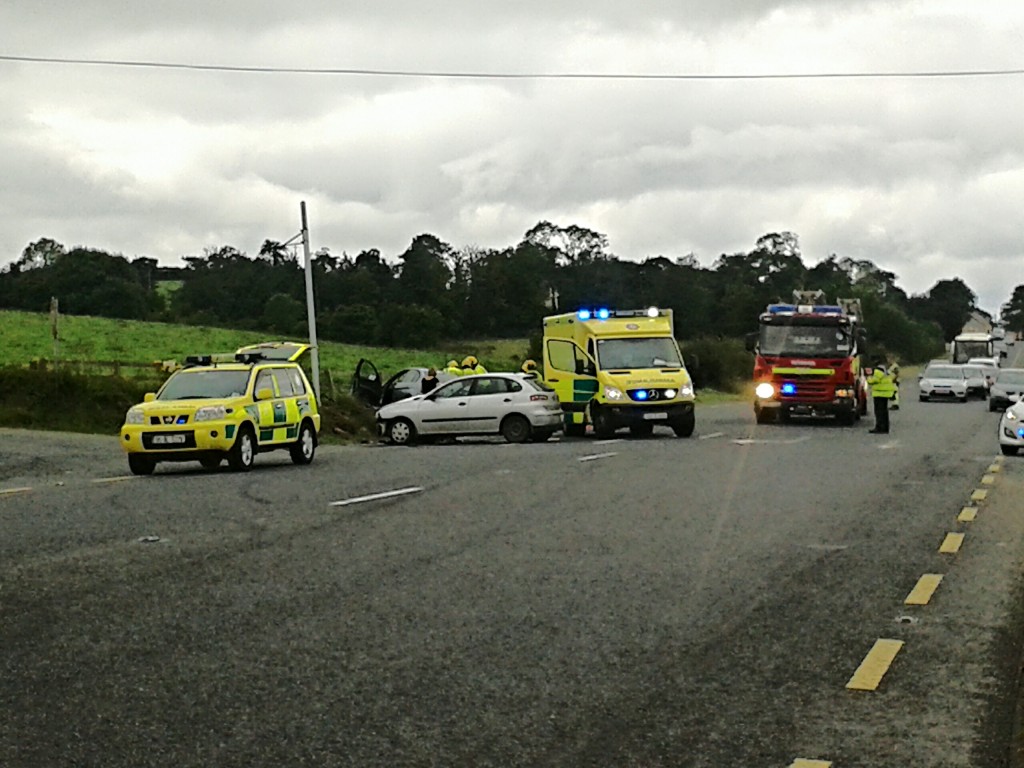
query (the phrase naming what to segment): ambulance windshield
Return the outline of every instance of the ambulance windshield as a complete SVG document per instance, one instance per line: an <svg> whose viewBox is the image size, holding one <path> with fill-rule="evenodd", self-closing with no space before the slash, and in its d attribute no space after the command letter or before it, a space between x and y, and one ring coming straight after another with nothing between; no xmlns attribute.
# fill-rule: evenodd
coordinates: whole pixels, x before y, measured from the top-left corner
<svg viewBox="0 0 1024 768"><path fill-rule="evenodd" d="M175 373L166 383L159 393L157 400L167 400L223 398L240 396L246 392L250 370L225 370L209 369L192 371L185 370Z"/></svg>
<svg viewBox="0 0 1024 768"><path fill-rule="evenodd" d="M639 369L668 367L677 368L682 366L681 358L674 339L666 337L603 339L597 341L597 354L599 367L604 370L619 369Z"/></svg>

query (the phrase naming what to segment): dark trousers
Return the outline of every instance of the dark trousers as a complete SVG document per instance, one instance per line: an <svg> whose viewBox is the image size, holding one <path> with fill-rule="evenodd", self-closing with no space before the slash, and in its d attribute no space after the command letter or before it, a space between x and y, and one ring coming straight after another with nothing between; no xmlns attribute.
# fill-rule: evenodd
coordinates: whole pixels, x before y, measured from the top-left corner
<svg viewBox="0 0 1024 768"><path fill-rule="evenodd" d="M889 398L876 396L872 398L874 402L875 432L889 433L889 415L888 408Z"/></svg>

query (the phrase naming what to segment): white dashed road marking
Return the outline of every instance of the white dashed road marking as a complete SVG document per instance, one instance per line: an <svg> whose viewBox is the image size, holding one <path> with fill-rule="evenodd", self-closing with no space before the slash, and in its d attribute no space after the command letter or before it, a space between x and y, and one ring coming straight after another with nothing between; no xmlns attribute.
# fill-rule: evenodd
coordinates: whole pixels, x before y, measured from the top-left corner
<svg viewBox="0 0 1024 768"><path fill-rule="evenodd" d="M336 507L346 506L359 503L372 501L421 492L425 489L421 487L410 487L406 488L394 490L336 501L329 503L329 506Z"/></svg>
<svg viewBox="0 0 1024 768"><path fill-rule="evenodd" d="M596 460L615 456L618 454L615 452L610 452L606 453L595 454L579 457L578 460L580 462L584 462Z"/></svg>
<svg viewBox="0 0 1024 768"><path fill-rule="evenodd" d="M721 432L715 432L708 434L699 436L698 439L701 440L723 437L725 433Z"/></svg>

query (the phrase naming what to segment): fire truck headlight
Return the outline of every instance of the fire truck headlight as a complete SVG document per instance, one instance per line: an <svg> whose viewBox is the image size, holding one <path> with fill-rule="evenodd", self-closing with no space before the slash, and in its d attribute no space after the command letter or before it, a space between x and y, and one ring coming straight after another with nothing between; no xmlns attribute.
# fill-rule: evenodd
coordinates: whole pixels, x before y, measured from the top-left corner
<svg viewBox="0 0 1024 768"><path fill-rule="evenodd" d="M775 391L773 385L767 382L763 382L758 384L755 390L755 393L758 398L765 399L769 399L773 396Z"/></svg>
<svg viewBox="0 0 1024 768"><path fill-rule="evenodd" d="M621 390L613 386L605 385L603 391L604 397L608 400L619 400L623 398L623 394Z"/></svg>
<svg viewBox="0 0 1024 768"><path fill-rule="evenodd" d="M845 398L852 397L853 393L851 389L839 387L835 389L835 398Z"/></svg>

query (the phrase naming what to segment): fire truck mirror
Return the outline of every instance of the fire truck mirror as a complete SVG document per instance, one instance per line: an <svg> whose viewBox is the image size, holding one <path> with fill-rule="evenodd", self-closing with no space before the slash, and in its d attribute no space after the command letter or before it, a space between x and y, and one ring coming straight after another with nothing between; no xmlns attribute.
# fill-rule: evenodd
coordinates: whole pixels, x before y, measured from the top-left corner
<svg viewBox="0 0 1024 768"><path fill-rule="evenodd" d="M755 351L757 345L758 337L758 332L753 332L745 335L745 349L751 352Z"/></svg>

